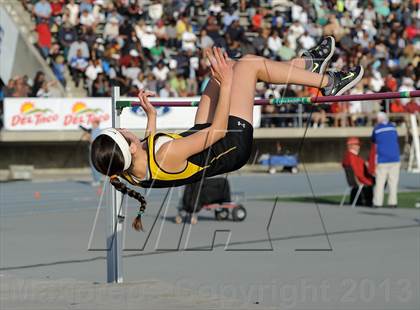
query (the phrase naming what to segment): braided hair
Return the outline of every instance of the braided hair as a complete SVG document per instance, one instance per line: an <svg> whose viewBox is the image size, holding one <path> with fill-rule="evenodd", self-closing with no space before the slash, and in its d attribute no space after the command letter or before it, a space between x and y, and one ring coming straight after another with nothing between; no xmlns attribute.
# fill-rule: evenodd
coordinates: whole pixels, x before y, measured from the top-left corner
<svg viewBox="0 0 420 310"><path fill-rule="evenodd" d="M146 201L144 197L138 192L127 187L124 183L119 180L118 176L114 175L110 177L110 182L115 188L117 190L123 194L123 195L127 194L131 197L137 200L140 204L139 210L137 215L135 219L134 219L132 223L132 227L137 231L143 231L142 218L143 215L146 208Z"/></svg>

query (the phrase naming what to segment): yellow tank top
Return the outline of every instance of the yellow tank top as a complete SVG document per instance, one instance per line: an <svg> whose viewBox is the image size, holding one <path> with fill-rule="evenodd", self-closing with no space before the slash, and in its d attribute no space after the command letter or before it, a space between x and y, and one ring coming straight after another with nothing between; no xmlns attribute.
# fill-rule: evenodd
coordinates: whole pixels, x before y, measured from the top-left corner
<svg viewBox="0 0 420 310"><path fill-rule="evenodd" d="M178 172L167 172L160 167L156 159L156 152L155 150L157 137L166 136L172 139L178 139L183 137L181 135L173 133L159 133L154 135L150 135L147 139L148 173L147 179L143 180L138 180L125 171L121 176L130 183L134 185L138 185L146 187L150 187L150 184L153 184L153 187L168 187L168 184L178 185L176 183L182 184L186 183L185 181L200 174L207 166L203 167L188 161L184 169Z"/></svg>

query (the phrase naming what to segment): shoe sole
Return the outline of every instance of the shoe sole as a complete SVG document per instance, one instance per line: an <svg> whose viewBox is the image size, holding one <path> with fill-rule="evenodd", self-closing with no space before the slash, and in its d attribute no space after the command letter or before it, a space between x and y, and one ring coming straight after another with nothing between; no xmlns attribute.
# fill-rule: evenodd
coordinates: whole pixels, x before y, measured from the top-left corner
<svg viewBox="0 0 420 310"><path fill-rule="evenodd" d="M352 88L358 83L359 83L362 78L364 74L364 69L361 65L360 67L361 69L357 77L352 81L335 94L334 96L339 96L341 95Z"/></svg>
<svg viewBox="0 0 420 310"><path fill-rule="evenodd" d="M318 73L323 75L325 72L330 60L332 57L335 51L335 38L331 36L326 37L332 39L332 47L330 52L322 64L320 69L320 73Z"/></svg>

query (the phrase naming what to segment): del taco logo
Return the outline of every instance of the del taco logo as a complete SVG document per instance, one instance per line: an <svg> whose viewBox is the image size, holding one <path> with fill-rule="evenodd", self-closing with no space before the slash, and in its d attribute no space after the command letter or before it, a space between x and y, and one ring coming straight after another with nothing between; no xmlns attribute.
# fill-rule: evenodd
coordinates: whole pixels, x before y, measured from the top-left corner
<svg viewBox="0 0 420 310"><path fill-rule="evenodd" d="M71 109L71 113L65 115L64 120L64 126L76 125L81 124L91 124L95 118L100 120L98 121L106 121L110 118L109 114L105 112L100 108L93 108L88 106L85 102L80 101L75 103L74 103Z"/></svg>
<svg viewBox="0 0 420 310"><path fill-rule="evenodd" d="M19 114L12 115L11 122L11 127L29 125L33 125L37 126L42 124L56 122L60 116L56 113L54 113L52 109L46 108L42 109L37 107L34 102L27 101L20 105Z"/></svg>

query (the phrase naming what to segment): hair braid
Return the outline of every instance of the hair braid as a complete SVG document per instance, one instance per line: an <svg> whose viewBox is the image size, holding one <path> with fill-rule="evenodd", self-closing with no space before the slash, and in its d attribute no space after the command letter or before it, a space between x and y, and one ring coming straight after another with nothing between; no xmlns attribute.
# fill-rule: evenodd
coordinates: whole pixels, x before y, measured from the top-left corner
<svg viewBox="0 0 420 310"><path fill-rule="evenodd" d="M116 190L120 191L123 195L127 194L128 196L133 198L137 200L140 204L139 210L137 215L135 219L133 220L132 225L133 228L138 231L143 230L142 220L141 219L143 215L146 208L146 203L147 205L145 198L138 192L134 190L129 188L122 182L121 182L117 176L112 176L110 179L110 183L114 186Z"/></svg>

